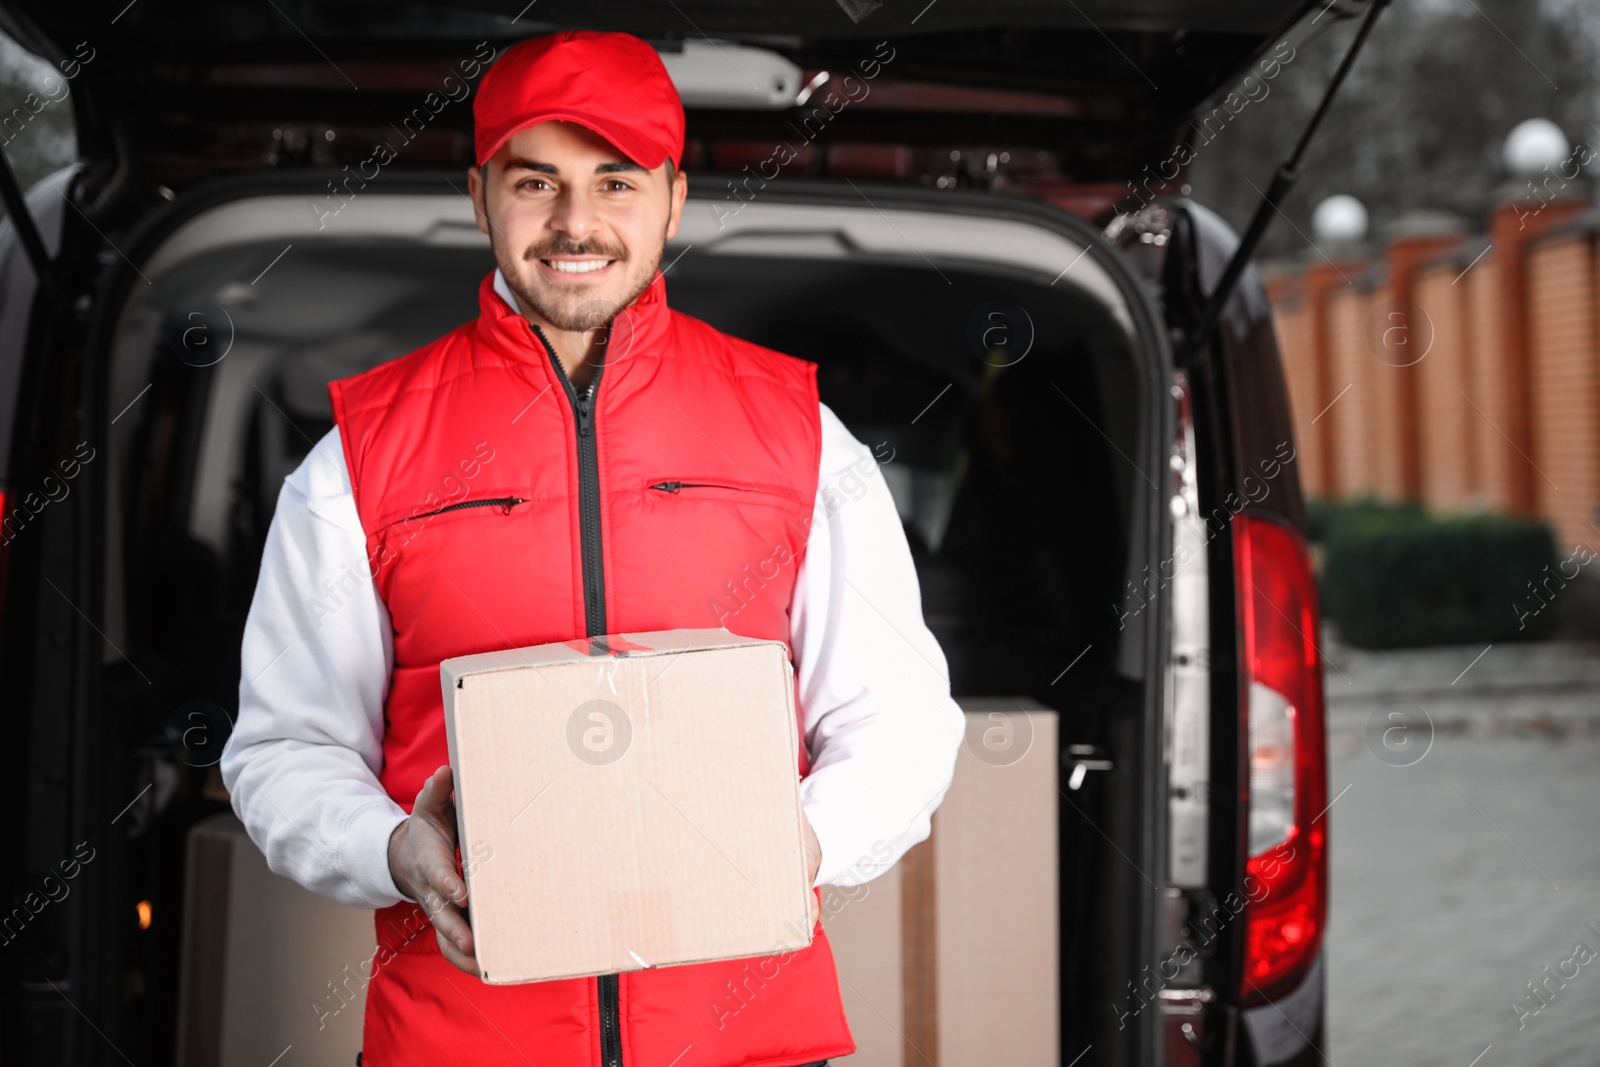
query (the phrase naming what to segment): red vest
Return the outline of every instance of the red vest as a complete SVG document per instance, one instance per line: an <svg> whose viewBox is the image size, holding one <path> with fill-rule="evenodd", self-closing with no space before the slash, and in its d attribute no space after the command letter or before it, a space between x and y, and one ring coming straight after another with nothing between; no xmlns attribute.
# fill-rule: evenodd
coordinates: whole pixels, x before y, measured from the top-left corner
<svg viewBox="0 0 1600 1067"><path fill-rule="evenodd" d="M789 603L816 496L821 436L814 364L733 338L667 307L662 276L616 318L602 367L588 392L572 388L541 335L494 292L492 273L479 287L480 317L408 355L329 385L375 583L393 623L393 671L386 695L381 782L407 812L426 777L447 760L439 670L443 658L603 634L720 625L740 635L788 641ZM853 1053L830 947L819 923L808 949L772 956L509 986L489 986L444 961L422 908L403 902L376 912L377 949L367 990L363 1058L366 1067L459 1063L553 1067L786 1067ZM809 771L803 743L798 773Z"/></svg>

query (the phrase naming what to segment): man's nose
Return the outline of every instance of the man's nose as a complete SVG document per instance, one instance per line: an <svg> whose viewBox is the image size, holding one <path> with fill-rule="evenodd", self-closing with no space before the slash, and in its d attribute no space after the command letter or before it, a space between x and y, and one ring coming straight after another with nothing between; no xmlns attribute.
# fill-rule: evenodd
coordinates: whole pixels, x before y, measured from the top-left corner
<svg viewBox="0 0 1600 1067"><path fill-rule="evenodd" d="M557 199L548 221L552 229L563 234L576 243L582 243L599 229L599 220L594 201L587 191L580 188L567 188Z"/></svg>

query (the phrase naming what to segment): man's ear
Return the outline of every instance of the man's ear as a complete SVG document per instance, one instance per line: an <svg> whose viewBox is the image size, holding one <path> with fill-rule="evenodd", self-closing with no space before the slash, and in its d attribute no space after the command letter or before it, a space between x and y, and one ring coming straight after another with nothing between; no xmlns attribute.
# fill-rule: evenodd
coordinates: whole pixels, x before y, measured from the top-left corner
<svg viewBox="0 0 1600 1067"><path fill-rule="evenodd" d="M687 193L687 174L680 169L675 173L671 194L671 205L669 213L669 220L666 232L666 238L670 239L676 236Z"/></svg>
<svg viewBox="0 0 1600 1067"><path fill-rule="evenodd" d="M485 178L489 166L485 165L481 168L477 167L468 168L468 193L474 208L476 227L484 234L489 235L489 224L486 212L486 202L487 190Z"/></svg>

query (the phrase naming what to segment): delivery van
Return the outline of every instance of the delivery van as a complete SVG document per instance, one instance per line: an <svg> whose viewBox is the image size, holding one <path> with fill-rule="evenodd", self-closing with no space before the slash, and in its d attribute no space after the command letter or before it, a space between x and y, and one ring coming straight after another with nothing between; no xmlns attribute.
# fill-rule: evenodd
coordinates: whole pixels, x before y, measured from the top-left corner
<svg viewBox="0 0 1600 1067"><path fill-rule="evenodd" d="M345 970L298 972L293 952L343 945L352 923L294 897L237 830L215 766L237 707L241 635L280 484L333 423L325 383L398 357L476 315L476 285L494 265L467 198L472 86L494 57L519 38L570 26L629 30L659 47L686 102L689 204L662 261L671 306L752 341L816 362L822 398L870 449L899 509L953 692L974 715L1033 730L1043 789L1025 807L991 807L963 841L1040 826L1046 897L1000 876L980 892L951 893L921 935L910 919L931 885L909 853L871 933L893 946L936 935L873 996L846 1002L864 1062L975 1064L941 1025L968 980L1051 1038L1038 1063L1152 1067L1314 1064L1322 1061L1328 838L1321 651L1296 440L1266 294L1234 231L1182 185L1196 132L1269 71L1369 5L1305 0L1042 4L1003 0L608 3L225 4L143 0L124 9L3 0L0 29L63 73L80 158L27 190L0 172L8 217L0 234L0 677L6 684L13 844L3 856L11 913L0 917L0 1049L15 1064L356 1062L360 1012ZM985 925L1027 906L1016 925L1049 953L1045 978L1008 985L1008 964L985 962ZM327 1060L300 1037L264 1045L276 1027L347 1027L355 1041Z"/></svg>

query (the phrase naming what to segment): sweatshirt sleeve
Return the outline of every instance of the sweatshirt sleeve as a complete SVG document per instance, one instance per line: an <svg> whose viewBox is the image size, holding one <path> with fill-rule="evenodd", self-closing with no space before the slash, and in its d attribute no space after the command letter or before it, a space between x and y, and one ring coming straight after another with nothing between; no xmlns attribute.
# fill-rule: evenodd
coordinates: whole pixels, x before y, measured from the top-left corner
<svg viewBox="0 0 1600 1067"><path fill-rule="evenodd" d="M949 787L965 730L964 713L951 697L946 658L922 617L919 581L897 509L873 453L851 433L826 405L822 405L823 441L818 495L791 605L791 644L797 658L805 740L813 763L801 786L802 805L822 848L816 884L857 885L877 877L931 832L931 816Z"/></svg>
<svg viewBox="0 0 1600 1067"><path fill-rule="evenodd" d="M363 532L354 503L337 428L326 434L281 486L243 636L238 718L218 764L234 810L274 871L321 895L355 907L380 908L405 899L394 884L386 858L389 835L407 813L381 787L383 711L392 660L391 620L371 581Z"/></svg>

